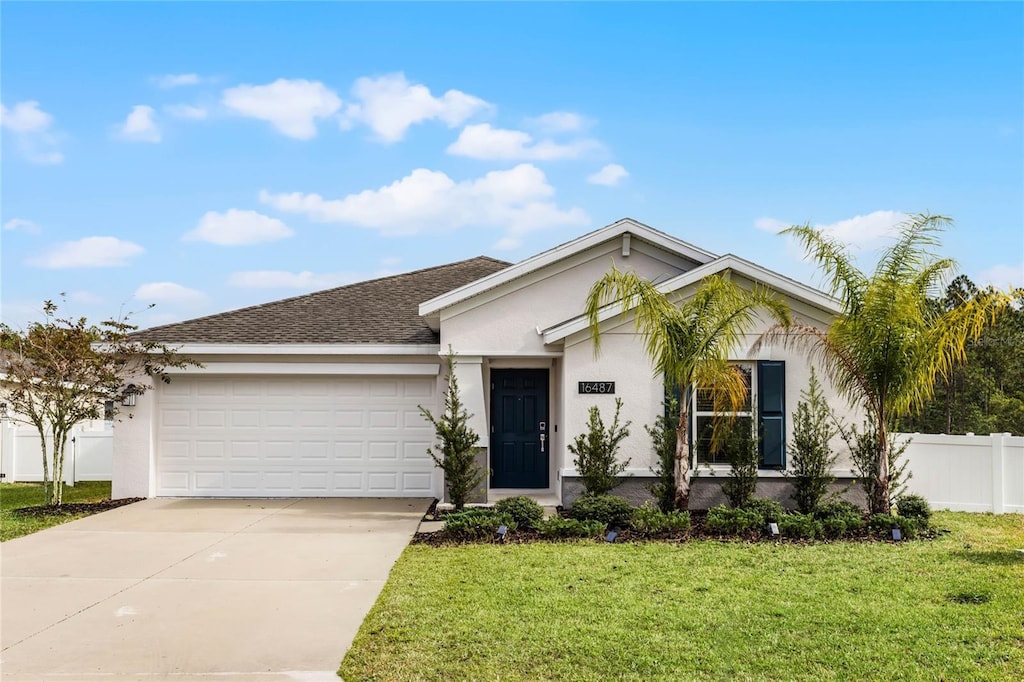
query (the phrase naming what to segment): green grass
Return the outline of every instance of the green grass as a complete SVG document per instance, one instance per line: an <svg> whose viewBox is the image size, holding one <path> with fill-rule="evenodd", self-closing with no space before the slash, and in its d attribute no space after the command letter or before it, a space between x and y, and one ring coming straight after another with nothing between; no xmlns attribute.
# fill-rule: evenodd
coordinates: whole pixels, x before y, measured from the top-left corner
<svg viewBox="0 0 1024 682"><path fill-rule="evenodd" d="M0 541L6 541L89 515L89 512L70 514L58 513L41 516L24 516L13 514L11 510L24 507L43 505L44 495L41 483L1 483L0 488ZM63 498L65 503L97 502L110 499L111 483L107 481L77 482L74 487L65 486Z"/></svg>
<svg viewBox="0 0 1024 682"><path fill-rule="evenodd" d="M1019 680L1024 669L1024 558L1014 550L1024 547L1024 516L936 513L935 524L950 531L936 540L903 543L759 544L701 541L678 544L603 545L598 543L458 546L448 547L410 546L401 557L338 671L345 680L713 680Z"/></svg>

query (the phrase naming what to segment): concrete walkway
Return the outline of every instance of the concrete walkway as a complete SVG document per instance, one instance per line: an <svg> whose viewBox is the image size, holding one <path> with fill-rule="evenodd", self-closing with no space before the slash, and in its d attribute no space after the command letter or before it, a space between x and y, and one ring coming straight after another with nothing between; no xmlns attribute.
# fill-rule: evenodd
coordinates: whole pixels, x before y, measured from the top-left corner
<svg viewBox="0 0 1024 682"><path fill-rule="evenodd" d="M337 680L335 671L395 562L416 529L430 501L403 499L202 500L162 499L141 502L0 544L0 626L2 680L110 680L299 681Z"/></svg>

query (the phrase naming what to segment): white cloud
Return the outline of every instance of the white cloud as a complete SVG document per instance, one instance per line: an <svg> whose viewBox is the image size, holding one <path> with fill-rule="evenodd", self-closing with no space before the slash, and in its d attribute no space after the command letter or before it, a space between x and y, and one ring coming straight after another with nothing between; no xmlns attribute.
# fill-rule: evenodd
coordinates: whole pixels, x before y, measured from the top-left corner
<svg viewBox="0 0 1024 682"><path fill-rule="evenodd" d="M152 107L145 105L135 105L124 122L119 126L118 131L119 136L126 140L155 143L161 142L161 131L154 117L155 111Z"/></svg>
<svg viewBox="0 0 1024 682"><path fill-rule="evenodd" d="M902 212L882 210L828 224L815 224L813 227L833 238L854 248L868 250L880 247L889 239L897 235L899 226L908 216ZM760 218L755 221L755 228L776 233L792 224L772 218Z"/></svg>
<svg viewBox="0 0 1024 682"><path fill-rule="evenodd" d="M450 154L478 159L497 160L553 160L577 158L584 153L599 146L595 140L584 139L562 144L549 140L535 142L529 134L523 131L495 128L486 123L466 126L461 132L457 140L445 150Z"/></svg>
<svg viewBox="0 0 1024 682"><path fill-rule="evenodd" d="M1017 265L999 264L990 267L980 272L974 282L981 287L992 285L998 288L1005 288L1009 286L1016 287L1020 287L1024 286L1024 261Z"/></svg>
<svg viewBox="0 0 1024 682"><path fill-rule="evenodd" d="M170 89L183 86L197 85L206 80L195 73L186 73L184 74L171 74L155 77L152 80L160 89Z"/></svg>
<svg viewBox="0 0 1024 682"><path fill-rule="evenodd" d="M304 140L312 139L317 133L317 120L334 115L341 107L342 101L334 92L318 81L279 79L270 84L256 86L244 84L225 90L222 96L223 104L241 115L269 122L281 133L292 138Z"/></svg>
<svg viewBox="0 0 1024 682"><path fill-rule="evenodd" d="M134 293L134 298L147 303L166 303L185 304L203 302L206 298L206 294L201 291L189 288L173 282L154 282L141 285Z"/></svg>
<svg viewBox="0 0 1024 682"><path fill-rule="evenodd" d="M756 229L776 234L790 226L790 224L783 221L771 218L764 217L755 220L755 225Z"/></svg>
<svg viewBox="0 0 1024 682"><path fill-rule="evenodd" d="M252 210L230 209L222 214L211 210L205 214L194 229L184 235L183 239L187 241L199 241L228 246L250 244L273 241L289 237L294 234L293 230L280 220L272 218Z"/></svg>
<svg viewBox="0 0 1024 682"><path fill-rule="evenodd" d="M55 244L47 253L29 259L28 263L36 267L51 269L109 267L128 266L130 260L146 251L140 245L113 237L87 237L79 240Z"/></svg>
<svg viewBox="0 0 1024 682"><path fill-rule="evenodd" d="M557 111L544 114L540 116L527 119L526 124L547 134L552 134L574 132L580 132L586 125L586 121L581 115L571 112Z"/></svg>
<svg viewBox="0 0 1024 682"><path fill-rule="evenodd" d="M59 135L53 130L54 116L40 109L38 101L24 101L16 104L9 109L0 103L0 127L7 129L15 136L16 144L23 156L32 163L43 165L60 164L64 159L63 155L57 148Z"/></svg>
<svg viewBox="0 0 1024 682"><path fill-rule="evenodd" d="M394 73L375 78L364 77L357 80L351 91L356 102L347 107L341 122L343 128L348 128L355 122L361 122L369 126L381 141L389 143L401 140L411 125L430 120L440 120L452 128L460 125L476 114L491 108L490 104L481 99L457 90L449 90L439 97L434 97L425 85L408 83L403 73Z"/></svg>
<svg viewBox="0 0 1024 682"><path fill-rule="evenodd" d="M294 273L286 271L273 270L235 272L229 278L228 282L230 286L244 288L314 290L332 288L356 281L358 277L350 273L325 273L317 274L307 271Z"/></svg>
<svg viewBox="0 0 1024 682"><path fill-rule="evenodd" d="M38 233L40 230L39 226L32 221L20 218L14 218L3 223L3 230L8 230L13 231L17 230L29 233Z"/></svg>
<svg viewBox="0 0 1024 682"><path fill-rule="evenodd" d="M273 194L263 189L260 194L260 201L279 210L303 214L313 221L343 223L376 230L387 236L450 232L464 227L504 229L508 240L518 240L528 232L558 226L589 224L589 217L581 208L561 209L551 199L555 192L541 170L530 164L521 164L511 169L490 172L480 178L457 182L443 172L419 169L387 186L332 200L325 199L320 195L303 193Z"/></svg>
<svg viewBox="0 0 1024 682"><path fill-rule="evenodd" d="M611 187L618 186L620 180L627 178L629 174L624 167L618 164L608 164L597 172L587 177L587 183Z"/></svg>
<svg viewBox="0 0 1024 682"><path fill-rule="evenodd" d="M53 124L53 116L39 109L39 104L35 101L24 101L16 104L11 110L0 104L0 123L4 127L19 133L41 132L46 130Z"/></svg>
<svg viewBox="0 0 1024 682"><path fill-rule="evenodd" d="M164 107L164 111L175 118L194 120L202 120L208 118L208 112L206 108L200 106L196 106L185 104L177 104L175 105L169 105Z"/></svg>
<svg viewBox="0 0 1024 682"><path fill-rule="evenodd" d="M103 298L91 292L83 290L78 291L74 291L68 294L68 300L75 303L86 305L96 305L104 302Z"/></svg>

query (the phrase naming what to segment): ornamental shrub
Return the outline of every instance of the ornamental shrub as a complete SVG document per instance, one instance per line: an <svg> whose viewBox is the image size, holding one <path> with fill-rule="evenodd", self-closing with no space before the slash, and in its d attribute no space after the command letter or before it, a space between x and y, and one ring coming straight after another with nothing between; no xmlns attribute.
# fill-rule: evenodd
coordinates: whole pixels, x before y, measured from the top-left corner
<svg viewBox="0 0 1024 682"><path fill-rule="evenodd" d="M807 391L802 391L793 420L793 433L790 448L791 470L785 473L793 485L792 499L796 503L798 511L806 514L813 513L826 493L830 484L836 479L830 473L838 455L832 451L830 441L837 432L831 412L812 365Z"/></svg>
<svg viewBox="0 0 1024 682"><path fill-rule="evenodd" d="M792 512L784 515L778 522L780 532L782 536L795 538L812 539L822 534L822 524L811 514L804 514L797 512Z"/></svg>
<svg viewBox="0 0 1024 682"><path fill-rule="evenodd" d="M831 517L843 517L852 515L862 517L864 512L862 508L851 502L841 499L837 499L820 505L815 512L815 516L820 519L825 519Z"/></svg>
<svg viewBox="0 0 1024 682"><path fill-rule="evenodd" d="M606 428L597 406L590 407L587 432L578 436L567 447L574 456L574 464L582 480L587 493L591 495L605 495L619 484L619 477L625 470L631 460L618 462L617 453L620 444L629 434L630 421L620 425L619 418L623 400L616 398L614 416L611 425Z"/></svg>
<svg viewBox="0 0 1024 682"><path fill-rule="evenodd" d="M821 524L823 537L834 539L845 537L850 531L845 517L839 516L831 516L819 521Z"/></svg>
<svg viewBox="0 0 1024 682"><path fill-rule="evenodd" d="M761 526L773 522L778 522L785 512L781 504L774 500L762 498L752 498L744 505L744 509L756 512L761 516Z"/></svg>
<svg viewBox="0 0 1024 682"><path fill-rule="evenodd" d="M920 522L920 525L927 526L930 520L932 513L929 503L924 497L914 494L907 494L900 497L896 500L897 513L899 517L914 519Z"/></svg>
<svg viewBox="0 0 1024 682"><path fill-rule="evenodd" d="M487 509L472 509L451 514L445 518L444 537L452 539L471 540L480 540L491 539L495 537L500 526L505 525L509 531L515 530L517 526L513 518L507 514L503 514Z"/></svg>
<svg viewBox="0 0 1024 682"><path fill-rule="evenodd" d="M868 528L872 534L886 536L890 535L892 529L896 523L896 517L889 514L877 513L870 516L867 521Z"/></svg>
<svg viewBox="0 0 1024 682"><path fill-rule="evenodd" d="M756 511L739 508L727 508L721 504L709 510L705 522L706 527L710 532L732 535L740 535L755 531L760 531L762 527L762 516Z"/></svg>
<svg viewBox="0 0 1024 682"><path fill-rule="evenodd" d="M755 494L759 473L759 465L758 440L741 424L734 425L724 446L726 459L731 468L729 477L720 486L732 506L736 508L745 507Z"/></svg>
<svg viewBox="0 0 1024 682"><path fill-rule="evenodd" d="M553 538L595 537L605 531L605 526L602 522L595 520L582 520L555 515L541 520L536 526L542 537Z"/></svg>
<svg viewBox="0 0 1024 682"><path fill-rule="evenodd" d="M852 424L848 429L837 423L840 434L849 448L854 467L852 471L858 478L863 488L870 506L878 498L877 489L878 460L877 462L878 433L877 428L869 421L865 421L861 432ZM895 433L890 433L888 447L889 499L890 504L905 492L907 481L912 477L912 473L906 470L907 462L900 460L910 443L909 438L899 442ZM869 509L873 513L877 513L878 509Z"/></svg>
<svg viewBox="0 0 1024 682"><path fill-rule="evenodd" d="M494 511L501 514L507 514L514 520L518 527L528 529L535 529L540 521L544 516L544 511L542 506L534 500L524 495L520 495L498 501L494 506Z"/></svg>
<svg viewBox="0 0 1024 682"><path fill-rule="evenodd" d="M675 480L676 442L677 435L679 404L675 396L669 395L665 399L663 415L658 416L653 426L645 425L645 429L652 440L656 464L650 469L656 480L648 487L655 498L661 511L670 512L675 510L676 485Z"/></svg>
<svg viewBox="0 0 1024 682"><path fill-rule="evenodd" d="M596 520L610 527L614 526L621 528L628 527L634 508L626 499L609 495L592 495L588 494L575 499L569 514L574 518L581 520Z"/></svg>
<svg viewBox="0 0 1024 682"><path fill-rule="evenodd" d="M470 416L462 402L455 373L455 355L450 349L446 359L448 375L447 387L445 393L445 411L437 418L425 407L419 406L420 413L434 428L438 443L427 450L435 465L443 470L449 499L457 511L461 511L473 490L483 481L484 473L476 462L479 436L469 425Z"/></svg>
<svg viewBox="0 0 1024 682"><path fill-rule="evenodd" d="M642 506L633 510L630 522L632 529L643 534L655 534L663 532L681 532L689 530L691 523L689 512L673 510L666 512L648 502Z"/></svg>

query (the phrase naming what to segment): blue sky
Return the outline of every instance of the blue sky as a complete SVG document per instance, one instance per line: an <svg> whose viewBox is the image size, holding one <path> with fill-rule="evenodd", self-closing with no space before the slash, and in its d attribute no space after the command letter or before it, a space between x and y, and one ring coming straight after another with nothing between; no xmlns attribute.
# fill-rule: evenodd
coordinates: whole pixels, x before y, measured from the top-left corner
<svg viewBox="0 0 1024 682"><path fill-rule="evenodd" d="M976 282L1024 285L1024 4L858 4L464 4L140 3L72 4L4 2L0 16L2 318L17 327L37 317L43 300L68 293L67 311L97 319L133 310L143 326L172 321L485 254L515 262L627 215L715 253L730 252L813 284L813 271L776 230L793 222L819 224L869 257L905 212L931 211L955 218L942 249Z"/></svg>

